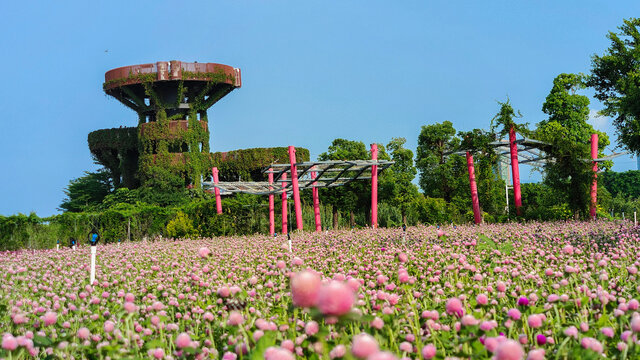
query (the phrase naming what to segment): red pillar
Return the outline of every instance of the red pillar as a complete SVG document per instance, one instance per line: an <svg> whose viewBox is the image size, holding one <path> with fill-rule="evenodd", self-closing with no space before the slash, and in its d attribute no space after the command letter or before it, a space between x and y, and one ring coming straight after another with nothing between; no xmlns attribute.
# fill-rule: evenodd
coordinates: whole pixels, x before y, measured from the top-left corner
<svg viewBox="0 0 640 360"><path fill-rule="evenodd" d="M283 191L281 196L282 202L282 233L283 235L288 233L288 226L287 219L288 215L287 210L287 195L286 191ZM287 180L287 176L286 171L284 174L283 172L281 179L283 180ZM284 189L286 186L286 181L282 181L282 188Z"/></svg>
<svg viewBox="0 0 640 360"><path fill-rule="evenodd" d="M372 165L372 174L371 205L371 225L374 229L378 227L378 214L377 210L378 188L378 176L377 165ZM377 161L378 153L378 148L376 142L371 145L371 153L373 161Z"/></svg>
<svg viewBox="0 0 640 360"><path fill-rule="evenodd" d="M480 224L482 220L480 211L478 194L476 181L475 178L475 172L473 158L472 154L467 150L466 155L469 177L471 194L472 200L472 204L474 216L474 220L475 224Z"/></svg>
<svg viewBox="0 0 640 360"><path fill-rule="evenodd" d="M274 194L270 193L268 198L269 204L269 232L270 236L273 236L275 232L275 225L274 202ZM272 174L273 169L269 168L268 178L269 184L269 190L272 191L273 189L272 185L273 183L273 172Z"/></svg>
<svg viewBox="0 0 640 360"><path fill-rule="evenodd" d="M321 233L321 221L319 205L319 195L318 193L319 189L314 185L317 185L317 181L313 183L314 187L313 186L312 190L314 213L316 231ZM316 172L312 170L311 174L311 178L314 179L316 178Z"/></svg>
<svg viewBox="0 0 640 360"><path fill-rule="evenodd" d="M597 198L597 176L598 166L596 161L593 161L592 169L593 171L593 179L591 187L591 196L590 217L594 220L596 216ZM591 134L591 156L593 160L597 159L598 153L598 134Z"/></svg>
<svg viewBox="0 0 640 360"><path fill-rule="evenodd" d="M518 157L516 139L516 134L513 125L510 129L509 133L510 151L514 193L516 212L518 216L521 215L521 208L522 204L519 172Z"/></svg>
<svg viewBox="0 0 640 360"><path fill-rule="evenodd" d="M216 204L216 210L217 214L222 214L222 208L220 192L219 188L214 188L214 189ZM213 180L214 184L218 184L219 180L218 175L219 171L218 171L217 167L213 167L212 170Z"/></svg>
<svg viewBox="0 0 640 360"><path fill-rule="evenodd" d="M295 152L294 146L289 146L288 149L290 159L291 171L291 178L293 190L294 202L295 213L297 230L303 230L303 223L302 218L300 198L298 181L297 172Z"/></svg>

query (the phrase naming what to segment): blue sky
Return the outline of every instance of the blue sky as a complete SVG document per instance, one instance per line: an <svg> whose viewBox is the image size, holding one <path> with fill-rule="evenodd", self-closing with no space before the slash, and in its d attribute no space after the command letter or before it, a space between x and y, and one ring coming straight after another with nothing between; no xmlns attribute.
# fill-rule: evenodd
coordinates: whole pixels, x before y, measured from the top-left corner
<svg viewBox="0 0 640 360"><path fill-rule="evenodd" d="M242 68L243 86L216 104L209 112L212 152L242 148L295 145L309 148L313 158L325 150L333 139L340 137L366 142L386 143L393 137L406 137L408 147L415 150L421 125L450 120L459 131L486 127L498 109L497 101L510 97L512 104L524 114L523 121L534 124L545 118L540 109L555 76L563 72L589 72L590 56L607 48L606 32L617 28L624 18L640 15L639 1L384 1L213 1L191 2L158 1L4 2L0 6L0 70L0 103L3 113L0 147L3 163L0 173L0 215L35 212L44 217L56 213L69 180L81 176L85 170L95 170L87 145L87 133L97 129L136 125L136 114L102 92L105 71L119 66L170 60L217 62ZM635 160L627 157L617 159L614 170L635 169ZM612 133L609 119L593 119L599 128ZM538 178L522 170L524 180ZM594 112L602 105L591 102Z"/></svg>

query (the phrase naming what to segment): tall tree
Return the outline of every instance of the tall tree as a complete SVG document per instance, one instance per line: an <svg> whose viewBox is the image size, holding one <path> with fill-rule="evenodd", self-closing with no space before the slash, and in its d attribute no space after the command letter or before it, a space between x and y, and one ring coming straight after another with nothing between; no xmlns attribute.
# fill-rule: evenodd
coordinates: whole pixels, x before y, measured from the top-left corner
<svg viewBox="0 0 640 360"><path fill-rule="evenodd" d="M106 196L112 192L114 188L109 170L103 168L95 172L85 172L85 175L79 178L71 180L69 184L64 191L66 197L61 204L60 208L65 211L78 212L92 210L101 203Z"/></svg>
<svg viewBox="0 0 640 360"><path fill-rule="evenodd" d="M584 87L582 76L574 74L560 74L554 79L552 88L542 108L543 112L549 115L548 119L540 122L536 131L536 137L550 145L547 151L555 161L545 164L545 182L561 196L575 214L585 214L590 202L589 187L593 178L590 159L590 144L591 134L598 133L599 137L598 145L601 150L610 143L608 137L605 133L596 131L587 121L589 117L589 99L583 95L576 94L576 91Z"/></svg>
<svg viewBox="0 0 640 360"><path fill-rule="evenodd" d="M394 138L386 145L388 150L394 163L386 173L381 182L381 195L392 205L400 209L403 223L406 224L406 216L407 212L415 198L420 196L416 185L412 183L417 173L417 169L414 165L412 151L403 147L407 140L404 138Z"/></svg>
<svg viewBox="0 0 640 360"><path fill-rule="evenodd" d="M351 226L355 226L355 221L354 212L358 209L362 209L369 208L370 194L370 182L362 181L354 181L346 185L329 189L323 189L322 194L322 198L333 206L333 226L337 229L339 210L348 211L350 215L350 220ZM329 147L327 152L321 153L318 157L319 161L360 160L367 160L371 159L371 154L366 148L364 142L341 139L339 138L334 140ZM377 159L384 160L390 160L386 152L383 145L378 144L379 153Z"/></svg>
<svg viewBox="0 0 640 360"><path fill-rule="evenodd" d="M464 174L466 170L465 161L463 157L452 153L458 149L461 140L456 136L456 131L449 120L444 122L423 126L418 138L418 144L416 158L416 165L420 173L419 184L425 195L431 197L438 198L442 198L449 203L459 186L460 179L464 179Z"/></svg>
<svg viewBox="0 0 640 360"><path fill-rule="evenodd" d="M504 186L504 182L501 178L496 168L498 161L498 157L490 143L495 141L497 137L496 133L479 129L473 129L472 131L466 132L459 132L459 136L461 140L460 148L471 152L474 157L475 169L480 206L484 212L492 214L502 213L505 207Z"/></svg>
<svg viewBox="0 0 640 360"><path fill-rule="evenodd" d="M607 36L611 42L610 46L603 55L593 55L592 60L592 72L587 84L596 90L595 97L604 103L605 107L600 113L613 117L619 140L632 152L640 155L640 18L631 18L624 21L619 33L610 32Z"/></svg>

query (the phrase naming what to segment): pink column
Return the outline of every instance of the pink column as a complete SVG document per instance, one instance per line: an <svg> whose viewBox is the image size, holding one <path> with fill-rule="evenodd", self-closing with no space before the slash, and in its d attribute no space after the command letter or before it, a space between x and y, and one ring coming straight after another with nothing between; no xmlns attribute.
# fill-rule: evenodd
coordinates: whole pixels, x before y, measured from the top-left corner
<svg viewBox="0 0 640 360"><path fill-rule="evenodd" d="M597 198L597 176L598 166L596 161L598 154L598 134L591 134L591 156L594 161L592 166L593 174L593 179L591 187L591 198L590 215L593 220L596 216Z"/></svg>
<svg viewBox="0 0 640 360"><path fill-rule="evenodd" d="M510 129L509 133L510 151L514 193L516 212L518 216L521 215L521 208L522 204L519 172L518 157L516 139L516 134L513 125Z"/></svg>
<svg viewBox="0 0 640 360"><path fill-rule="evenodd" d="M319 190L316 186L318 182L313 182L314 187L312 189L314 213L316 232L321 232L321 221L319 205L319 193L318 195ZM310 172L312 180L316 178L316 173L317 172L313 171L311 173Z"/></svg>
<svg viewBox="0 0 640 360"><path fill-rule="evenodd" d="M221 201L220 190L216 187L214 189L216 204L216 210L217 214L222 214L222 206ZM218 175L219 171L218 171L217 167L213 167L212 170L213 180L214 184L218 184L219 180Z"/></svg>
<svg viewBox="0 0 640 360"><path fill-rule="evenodd" d="M298 230L303 230L303 223L302 218L300 198L298 181L297 172L295 152L294 146L289 146L288 149L290 159L291 171L291 178L293 190L294 202L295 213L296 219L296 226Z"/></svg>
<svg viewBox="0 0 640 360"><path fill-rule="evenodd" d="M269 204L269 232L270 236L273 236L275 232L275 225L274 202L274 194L270 193L268 198ZM272 191L273 189L272 185L273 183L273 172L272 174L273 169L269 167L268 180L270 187L269 185L269 190Z"/></svg>
<svg viewBox="0 0 640 360"><path fill-rule="evenodd" d="M288 226L287 219L288 215L287 210L287 194L284 190L281 196L282 202L282 233L283 235L288 233ZM287 180L287 176L286 171L284 174L283 172L281 179L283 180ZM282 182L282 188L284 189L286 186L286 182Z"/></svg>
<svg viewBox="0 0 640 360"><path fill-rule="evenodd" d="M472 200L472 205L474 216L474 220L475 224L480 224L482 220L480 210L479 204L479 200L475 175L474 163L472 154L467 150L466 155L469 177L471 194Z"/></svg>
<svg viewBox="0 0 640 360"><path fill-rule="evenodd" d="M372 177L371 200L371 225L374 229L378 227L378 214L377 210L378 188L378 176L377 165L373 165L371 169L372 173ZM376 142L371 145L371 153L373 161L377 161L378 153L378 148Z"/></svg>

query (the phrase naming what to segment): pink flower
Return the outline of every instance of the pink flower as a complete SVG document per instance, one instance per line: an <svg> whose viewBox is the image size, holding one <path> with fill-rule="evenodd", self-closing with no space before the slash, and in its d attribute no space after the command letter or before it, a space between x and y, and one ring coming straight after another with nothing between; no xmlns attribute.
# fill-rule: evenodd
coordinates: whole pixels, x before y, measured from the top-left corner
<svg viewBox="0 0 640 360"><path fill-rule="evenodd" d="M128 313L132 313L136 311L136 307L134 303L130 302L125 302L124 306L123 306L126 312L127 311Z"/></svg>
<svg viewBox="0 0 640 360"><path fill-rule="evenodd" d="M446 311L449 315L456 315L457 317L461 317L464 313L462 302L457 298L450 298L447 302L445 307Z"/></svg>
<svg viewBox="0 0 640 360"><path fill-rule="evenodd" d="M405 352L409 353L413 352L413 346L408 342L404 341L399 345L399 349L403 352Z"/></svg>
<svg viewBox="0 0 640 360"><path fill-rule="evenodd" d="M85 340L88 339L91 334L88 328L84 327L81 327L77 332L77 336L81 339Z"/></svg>
<svg viewBox="0 0 640 360"><path fill-rule="evenodd" d="M165 354L164 355L164 350L161 348L156 348L153 352L152 354L155 359L163 359Z"/></svg>
<svg viewBox="0 0 640 360"><path fill-rule="evenodd" d="M470 315L464 315L461 320L462 325L465 326L474 326L478 324L478 321L474 316Z"/></svg>
<svg viewBox="0 0 640 360"><path fill-rule="evenodd" d="M432 344L426 344L422 349L422 354L423 358L428 360L433 358L436 354L436 347Z"/></svg>
<svg viewBox="0 0 640 360"><path fill-rule="evenodd" d="M176 339L175 344L179 349L182 349L190 346L191 342L190 336L186 333L182 332L184 333L179 334Z"/></svg>
<svg viewBox="0 0 640 360"><path fill-rule="evenodd" d="M375 328L379 330L384 326L384 321L379 317L375 317L374 320L372 320L370 325Z"/></svg>
<svg viewBox="0 0 640 360"><path fill-rule="evenodd" d="M507 314L511 319L515 320L519 320L521 317L521 312L517 309L513 308L509 310L508 310Z"/></svg>
<svg viewBox="0 0 640 360"><path fill-rule="evenodd" d="M224 287L220 287L217 291L218 296L225 298L229 296L231 292L230 288L226 286L222 286Z"/></svg>
<svg viewBox="0 0 640 360"><path fill-rule="evenodd" d="M565 329L564 334L569 337L573 337L573 338L577 339L578 335L578 329L574 326L570 326L569 328Z"/></svg>
<svg viewBox="0 0 640 360"><path fill-rule="evenodd" d="M264 359L267 360L295 360L294 356L291 352L287 350L282 348L270 347L265 351L264 355Z"/></svg>
<svg viewBox="0 0 640 360"><path fill-rule="evenodd" d="M536 328L538 328L542 326L543 320L541 316L537 314L533 314L528 317L528 323L529 327Z"/></svg>
<svg viewBox="0 0 640 360"><path fill-rule="evenodd" d="M371 355L367 357L367 360L397 360L397 357L390 352L379 352Z"/></svg>
<svg viewBox="0 0 640 360"><path fill-rule="evenodd" d="M524 355L524 351L519 343L511 339L507 339L498 344L495 354L495 360L519 360L523 359Z"/></svg>
<svg viewBox="0 0 640 360"><path fill-rule="evenodd" d="M408 259L408 257L406 253L399 253L398 256L398 261L402 263L405 263Z"/></svg>
<svg viewBox="0 0 640 360"><path fill-rule="evenodd" d="M310 336L315 335L319 330L319 326L317 322L312 320L313 321L309 321L305 326L305 333Z"/></svg>
<svg viewBox="0 0 640 360"><path fill-rule="evenodd" d="M10 335L6 334L8 335L3 336L2 341L2 348L5 350L11 351L15 350L18 346L18 342L16 338L14 336Z"/></svg>
<svg viewBox="0 0 640 360"><path fill-rule="evenodd" d="M203 247L199 249L198 253L201 258L205 258L209 256L210 252L210 251L207 247Z"/></svg>
<svg viewBox="0 0 640 360"><path fill-rule="evenodd" d="M242 324L244 322L244 318L242 314L237 311L232 311L229 315L229 317L227 323L228 325L235 326Z"/></svg>
<svg viewBox="0 0 640 360"><path fill-rule="evenodd" d="M113 331L115 327L115 323L109 320L106 320L103 326L105 332L108 333L112 332Z"/></svg>
<svg viewBox="0 0 640 360"><path fill-rule="evenodd" d="M526 360L544 360L545 358L545 350L543 349L533 349L535 350L531 350L528 354Z"/></svg>
<svg viewBox="0 0 640 360"><path fill-rule="evenodd" d="M311 307L317 304L319 294L321 286L321 280L319 276L308 271L303 271L294 275L291 279L291 290L293 305L300 307Z"/></svg>
<svg viewBox="0 0 640 360"><path fill-rule="evenodd" d="M379 350L377 342L371 335L364 333L356 335L353 339L353 343L351 349L352 354L356 357L361 358L365 358L369 356L378 352Z"/></svg>
<svg viewBox="0 0 640 360"><path fill-rule="evenodd" d="M55 324L57 321L57 314L54 312L47 312L43 317L43 321L45 326L49 326Z"/></svg>
<svg viewBox="0 0 640 360"><path fill-rule="evenodd" d="M504 338L496 337L490 337L485 339L484 344L485 348L490 352L494 353L497 349L497 348L500 343L500 342L504 341Z"/></svg>
<svg viewBox="0 0 640 360"><path fill-rule="evenodd" d="M342 282L336 281L332 281L321 287L318 296L318 309L325 315L339 316L348 313L353 305L354 301L354 295L352 289Z"/></svg>
<svg viewBox="0 0 640 360"><path fill-rule="evenodd" d="M607 337L611 338L614 336L614 332L613 328L610 327L606 327L601 329L601 333Z"/></svg>
<svg viewBox="0 0 640 360"><path fill-rule="evenodd" d="M566 245L562 250L565 254L569 254L569 255L573 254L574 250L574 248L570 245Z"/></svg>
<svg viewBox="0 0 640 360"><path fill-rule="evenodd" d="M346 354L346 348L344 345L340 344L341 345L338 345L330 351L329 355L331 359L340 358L344 357Z"/></svg>
<svg viewBox="0 0 640 360"><path fill-rule="evenodd" d="M292 262L294 266L295 265L298 266L303 264L303 260L300 258L299 257L295 257Z"/></svg>
<svg viewBox="0 0 640 360"><path fill-rule="evenodd" d="M542 334L538 334L536 337L536 341L538 345L542 345L546 344L547 340L546 336Z"/></svg>
<svg viewBox="0 0 640 360"><path fill-rule="evenodd" d="M483 306L488 304L488 299L487 295L483 294L480 294L476 297L476 301L478 304Z"/></svg>
<svg viewBox="0 0 640 360"><path fill-rule="evenodd" d="M634 316L631 321L631 329L633 332L640 333L640 316Z"/></svg>

